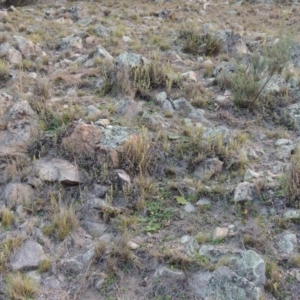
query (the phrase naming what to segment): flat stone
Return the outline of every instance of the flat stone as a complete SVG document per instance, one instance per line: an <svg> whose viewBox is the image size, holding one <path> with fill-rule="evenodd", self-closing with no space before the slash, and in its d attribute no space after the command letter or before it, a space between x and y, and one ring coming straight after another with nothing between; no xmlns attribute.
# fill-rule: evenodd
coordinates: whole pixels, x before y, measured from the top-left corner
<svg viewBox="0 0 300 300"><path fill-rule="evenodd" d="M213 238L214 240L217 239L221 239L227 237L229 230L228 228L224 228L218 227L214 230L213 234Z"/></svg>
<svg viewBox="0 0 300 300"><path fill-rule="evenodd" d="M78 169L76 165L74 165L67 161L62 159L52 158L47 159L43 158L44 159L39 159L34 162L34 169L36 174L40 179L44 181L53 182L57 181L62 183L71 185L78 184L82 182L80 174Z"/></svg>
<svg viewBox="0 0 300 300"><path fill-rule="evenodd" d="M211 199L205 197L200 199L196 202L197 207L198 206L206 206L211 205L212 201L211 203Z"/></svg>
<svg viewBox="0 0 300 300"><path fill-rule="evenodd" d="M237 202L253 201L254 199L254 184L247 182L242 182L237 185L237 186L234 193L234 202L239 203Z"/></svg>
<svg viewBox="0 0 300 300"><path fill-rule="evenodd" d="M286 219L295 220L299 220L300 218L300 210L298 209L290 209L286 210L283 214L283 218Z"/></svg>
<svg viewBox="0 0 300 300"><path fill-rule="evenodd" d="M209 281L207 288L206 299L210 299L215 300L215 299L222 300L240 300L244 299L253 300L259 300L262 294L261 290L252 283L246 279L238 275L227 267L223 266L218 268L213 272L212 276Z"/></svg>
<svg viewBox="0 0 300 300"><path fill-rule="evenodd" d="M188 203L184 205L184 210L189 213L194 212L196 211L196 207L195 209L194 205L192 205L189 201Z"/></svg>
<svg viewBox="0 0 300 300"><path fill-rule="evenodd" d="M36 242L31 240L26 240L21 246L12 257L10 262L11 266L14 271L28 269L38 268L39 263L46 258L43 248L40 244Z"/></svg>
<svg viewBox="0 0 300 300"><path fill-rule="evenodd" d="M289 232L284 232L275 236L276 244L277 247L279 251L285 254L290 254L294 252L297 248L297 238L296 234Z"/></svg>

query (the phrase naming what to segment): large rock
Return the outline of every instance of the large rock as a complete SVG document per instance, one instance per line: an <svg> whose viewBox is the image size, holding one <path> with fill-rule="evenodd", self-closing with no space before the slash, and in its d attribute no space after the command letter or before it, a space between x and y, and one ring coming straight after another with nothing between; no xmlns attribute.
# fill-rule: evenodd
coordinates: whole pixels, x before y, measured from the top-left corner
<svg viewBox="0 0 300 300"><path fill-rule="evenodd" d="M221 161L217 158L209 158L211 159L207 159L195 168L194 175L202 180L207 179L207 180L211 178L214 175L222 172L223 162Z"/></svg>
<svg viewBox="0 0 300 300"><path fill-rule="evenodd" d="M43 248L40 244L34 241L28 240L22 244L22 245L16 252L12 257L10 262L11 266L14 271L20 270L37 268L40 262L46 258Z"/></svg>
<svg viewBox="0 0 300 300"><path fill-rule="evenodd" d="M139 66L145 65L150 63L149 60L142 56L138 54L130 52L123 52L125 53L121 53L115 60L115 65L120 67L135 68Z"/></svg>
<svg viewBox="0 0 300 300"><path fill-rule="evenodd" d="M3 57L12 64L17 64L21 62L22 60L22 54L11 45L11 44L7 42L0 44L0 57Z"/></svg>
<svg viewBox="0 0 300 300"><path fill-rule="evenodd" d="M94 56L92 57L97 58L95 57L103 58L107 60L112 62L113 61L113 57L111 55L106 49L99 45L96 48L95 53L94 51Z"/></svg>
<svg viewBox="0 0 300 300"><path fill-rule="evenodd" d="M240 57L244 54L247 54L249 51L246 45L241 36L237 33L236 33L229 29L224 29L217 31L212 35L221 42L222 47L221 51L234 57Z"/></svg>
<svg viewBox="0 0 300 300"><path fill-rule="evenodd" d="M44 158L34 161L34 169L35 173L41 180L49 182L60 182L65 184L74 185L81 183L82 181L79 171L77 167L66 160L53 158L48 159Z"/></svg>
<svg viewBox="0 0 300 300"><path fill-rule="evenodd" d="M297 133L300 134L300 103L298 102L295 103L290 105L283 110L282 115L283 120L289 125L296 129Z"/></svg>
<svg viewBox="0 0 300 300"><path fill-rule="evenodd" d="M279 234L275 236L275 244L280 256L284 257L289 256L294 252L297 251L297 238L296 234L292 233L287 231Z"/></svg>
<svg viewBox="0 0 300 300"><path fill-rule="evenodd" d="M144 110L142 108L141 102L137 102L130 98L130 97L126 97L122 99L116 104L116 112L118 115L127 116L125 117L131 118L137 115Z"/></svg>
<svg viewBox="0 0 300 300"><path fill-rule="evenodd" d="M24 37L20 36L14 36L14 40L15 39L17 43L17 47L19 51L20 51L24 58L29 59L34 59L43 55L45 55L40 47L29 40L26 40Z"/></svg>
<svg viewBox="0 0 300 300"><path fill-rule="evenodd" d="M204 299L215 300L240 300L244 299L253 300L259 300L262 294L260 289L246 279L239 276L234 272L227 267L221 267L217 268L213 273L209 281L207 288L206 297L208 297Z"/></svg>
<svg viewBox="0 0 300 300"><path fill-rule="evenodd" d="M70 136L64 137L62 141L62 146L79 154L94 154L101 137L102 137L102 132L99 126L93 125L89 125L83 122L79 122L74 128Z"/></svg>
<svg viewBox="0 0 300 300"><path fill-rule="evenodd" d="M123 151L122 145L127 141L131 141L133 142L137 135L135 131L129 128L120 126L113 126L109 125L104 128L100 126L94 125L88 125L80 121L74 128L72 133L67 137L63 138L62 143L63 147L70 149L76 153L93 155L96 154L99 162L105 162L108 158L116 169L119 165L119 153Z"/></svg>
<svg viewBox="0 0 300 300"><path fill-rule="evenodd" d="M4 197L6 202L6 205L10 207L20 205L25 203L28 201L32 200L34 196L34 191L31 186L26 184L20 183L10 183L6 185L4 193Z"/></svg>
<svg viewBox="0 0 300 300"><path fill-rule="evenodd" d="M67 49L79 50L83 49L83 43L82 38L73 34L71 35L61 39L60 45L62 49L66 50Z"/></svg>
<svg viewBox="0 0 300 300"><path fill-rule="evenodd" d="M235 258L233 258L230 264L230 268L234 270L239 276L244 277L251 282L256 286L261 287L265 284L266 280L265 271L265 263L263 259L255 252L251 250L247 250L249 251L243 251L240 255Z"/></svg>
<svg viewBox="0 0 300 300"><path fill-rule="evenodd" d="M246 182L242 182L237 185L237 186L234 193L234 202L238 203L240 202L253 201L255 198L254 184L252 183Z"/></svg>
<svg viewBox="0 0 300 300"><path fill-rule="evenodd" d="M13 97L3 92L0 95L0 156L26 156L28 148L32 140L36 137L37 133L37 116L31 108L27 101L20 99L13 99Z"/></svg>

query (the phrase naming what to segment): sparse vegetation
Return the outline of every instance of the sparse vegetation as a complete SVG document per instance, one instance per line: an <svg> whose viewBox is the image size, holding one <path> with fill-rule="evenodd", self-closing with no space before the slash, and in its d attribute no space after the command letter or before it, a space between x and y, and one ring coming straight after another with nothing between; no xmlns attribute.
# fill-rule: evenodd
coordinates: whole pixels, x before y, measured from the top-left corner
<svg viewBox="0 0 300 300"><path fill-rule="evenodd" d="M195 299L199 291L195 285L202 276L215 276L221 267L227 267L236 273L245 287L262 269L252 267L252 261L247 261L247 270L244 275L235 268L239 258L254 251L264 260L266 267L266 285L251 290L261 290L263 300L273 295L274 300L298 299L297 271L300 265L295 238L299 226L300 190L300 151L297 147L299 104L299 45L297 36L290 38L298 29L300 8L287 3L271 4L245 2L241 5L195 1L122 1L114 0L85 3L71 0L61 7L55 3L31 0L4 0L5 9L0 12L0 79L1 83L0 104L0 298L21 300L41 298L74 299ZM26 254L28 245L44 256L35 264L22 267L19 273L15 271L14 261ZM40 165L53 159L57 161L46 170L40 169ZM60 168L59 163L62 159L73 165L71 169ZM210 288L219 280L210 280L201 293ZM218 227L224 229L225 238L217 238ZM232 273L228 272L224 275L228 281ZM35 245L24 241L35 241Z"/></svg>
<svg viewBox="0 0 300 300"><path fill-rule="evenodd" d="M52 220L51 224L45 226L43 229L44 234L57 237L61 241L65 239L72 230L77 228L79 223L76 215L73 209L74 208L67 208L69 209L61 208L59 213L55 214L52 218Z"/></svg>
<svg viewBox="0 0 300 300"><path fill-rule="evenodd" d="M2 59L0 59L0 81L4 82L8 80L10 78L10 74L9 65L7 62Z"/></svg>
<svg viewBox="0 0 300 300"><path fill-rule="evenodd" d="M7 208L3 208L1 209L0 210L0 218L2 225L2 226L7 227L12 225L14 221L15 218L13 213Z"/></svg>
<svg viewBox="0 0 300 300"><path fill-rule="evenodd" d="M6 279L7 283L6 288L6 293L9 298L9 299L13 300L26 299L35 299L35 298L38 294L39 290L37 285L34 280L21 273L15 273L17 274L12 274L8 275Z"/></svg>

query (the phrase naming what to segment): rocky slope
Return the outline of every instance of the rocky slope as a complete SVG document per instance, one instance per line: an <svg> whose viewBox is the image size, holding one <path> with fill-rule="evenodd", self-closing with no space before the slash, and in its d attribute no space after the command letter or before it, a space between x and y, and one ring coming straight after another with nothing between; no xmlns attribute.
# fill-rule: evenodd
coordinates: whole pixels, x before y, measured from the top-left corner
<svg viewBox="0 0 300 300"><path fill-rule="evenodd" d="M188 299L223 300L300 299L300 283L299 225L300 213L299 86L300 46L298 38L300 6L295 2L253 1L225 2L125 0L98 1L92 2L46 2L28 3L5 1L0 12L0 251L0 299Z"/></svg>

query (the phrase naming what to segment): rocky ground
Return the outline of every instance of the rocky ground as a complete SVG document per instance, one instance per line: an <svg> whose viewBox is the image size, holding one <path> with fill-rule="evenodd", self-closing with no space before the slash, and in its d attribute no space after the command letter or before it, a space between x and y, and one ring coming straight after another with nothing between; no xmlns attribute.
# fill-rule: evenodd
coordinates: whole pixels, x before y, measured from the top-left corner
<svg viewBox="0 0 300 300"><path fill-rule="evenodd" d="M300 28L300 6L298 2L252 1L211 2L170 0L94 1L27 2L10 0L2 3L0 14L0 238L0 299L118 299L127 300L158 299L248 300L277 299L300 299L300 256L299 252L300 190L300 150L299 146L300 120L300 46L298 33Z"/></svg>

